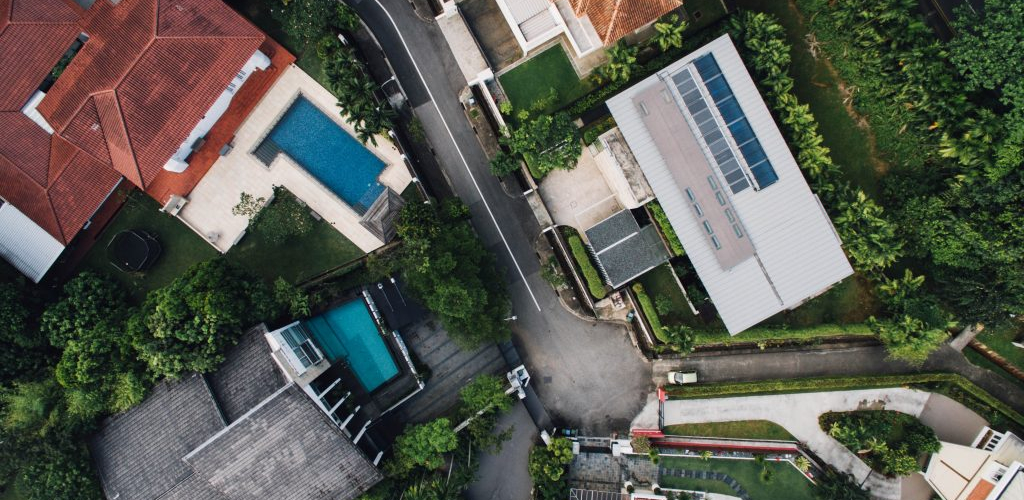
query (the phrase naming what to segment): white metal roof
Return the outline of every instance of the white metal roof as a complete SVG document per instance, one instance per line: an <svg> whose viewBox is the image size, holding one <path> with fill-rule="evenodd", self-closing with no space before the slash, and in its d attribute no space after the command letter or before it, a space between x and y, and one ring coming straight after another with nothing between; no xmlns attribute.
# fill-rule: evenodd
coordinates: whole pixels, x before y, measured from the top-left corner
<svg viewBox="0 0 1024 500"><path fill-rule="evenodd" d="M35 283L39 282L64 250L64 246L47 232L11 204L0 202L0 255Z"/></svg>
<svg viewBox="0 0 1024 500"><path fill-rule="evenodd" d="M674 228L729 332L736 334L782 311L797 307L853 273L829 218L815 195L808 186L795 160L728 35L724 35L609 100L607 104ZM672 76L692 66L692 61L711 52L778 177L778 181L760 189L746 189L734 194L728 189L723 190L754 250L752 256L725 269L684 191L671 171L644 119L646 115L633 99L642 94L649 95L652 87L660 86L677 99L678 95L672 83ZM711 171L723 186L729 185L716 166ZM705 169L713 163L706 160L686 165ZM681 132L696 135L690 127ZM671 158L677 166L679 158ZM664 129L657 133L664 138Z"/></svg>

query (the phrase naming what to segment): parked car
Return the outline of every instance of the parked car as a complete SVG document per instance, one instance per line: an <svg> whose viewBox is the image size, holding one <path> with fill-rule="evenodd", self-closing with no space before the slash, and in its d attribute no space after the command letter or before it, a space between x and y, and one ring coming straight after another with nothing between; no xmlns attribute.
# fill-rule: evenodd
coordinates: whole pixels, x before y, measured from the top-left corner
<svg viewBox="0 0 1024 500"><path fill-rule="evenodd" d="M679 385L692 384L697 382L698 380L697 372L694 371L690 372L680 372L672 371L668 373L668 379L669 383Z"/></svg>

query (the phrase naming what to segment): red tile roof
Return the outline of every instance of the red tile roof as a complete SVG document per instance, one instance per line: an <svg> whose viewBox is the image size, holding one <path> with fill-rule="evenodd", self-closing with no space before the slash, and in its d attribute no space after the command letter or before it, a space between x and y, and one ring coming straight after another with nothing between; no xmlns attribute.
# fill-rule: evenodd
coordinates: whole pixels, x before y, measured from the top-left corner
<svg viewBox="0 0 1024 500"><path fill-rule="evenodd" d="M588 16L595 29L605 45L609 45L614 43L624 36L643 27L682 5L681 0L571 0L572 5L577 17Z"/></svg>
<svg viewBox="0 0 1024 500"><path fill-rule="evenodd" d="M122 0L117 6L105 0L98 0L85 12L68 0L0 0L0 79L5 87L0 99L0 194L61 242L68 244L122 176L143 189L157 177L165 164L240 69L265 40L265 35L219 0ZM37 108L56 132L51 136L19 111L82 31L90 37Z"/></svg>

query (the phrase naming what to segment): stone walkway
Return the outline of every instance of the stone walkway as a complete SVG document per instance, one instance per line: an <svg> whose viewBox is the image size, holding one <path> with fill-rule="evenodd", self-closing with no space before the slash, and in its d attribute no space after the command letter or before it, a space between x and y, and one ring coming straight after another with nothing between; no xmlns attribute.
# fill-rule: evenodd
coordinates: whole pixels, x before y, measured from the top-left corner
<svg viewBox="0 0 1024 500"><path fill-rule="evenodd" d="M675 469L661 469L661 475L695 479L710 480L723 482L733 490L740 499L744 500L750 500L750 497L740 483L727 474L710 471L699 471Z"/></svg>
<svg viewBox="0 0 1024 500"><path fill-rule="evenodd" d="M664 403L664 425L749 420L769 420L784 427L821 459L840 470L850 473L870 489L875 498L893 500L900 499L900 481L875 473L859 458L832 438L819 427L818 416L829 411L849 411L873 409L895 410L917 417L924 411L931 394L921 391L900 388L771 395L693 400L671 400ZM658 405L656 399L650 401L634 423L650 422L652 418L657 419Z"/></svg>

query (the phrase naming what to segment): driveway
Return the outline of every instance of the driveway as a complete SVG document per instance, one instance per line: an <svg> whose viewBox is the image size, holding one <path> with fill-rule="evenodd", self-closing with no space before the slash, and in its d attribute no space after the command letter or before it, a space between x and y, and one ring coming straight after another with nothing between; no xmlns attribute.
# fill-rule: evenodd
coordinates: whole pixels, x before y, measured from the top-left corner
<svg viewBox="0 0 1024 500"><path fill-rule="evenodd" d="M498 453L478 455L475 459L479 464L477 479L467 491L467 497L471 500L526 500L530 498L532 483L527 469L529 450L539 439L539 432L525 407L518 403L499 420L496 431L501 432L510 427L514 428L511 439L503 444L502 448Z"/></svg>
<svg viewBox="0 0 1024 500"><path fill-rule="evenodd" d="M629 420L641 409L645 396L652 390L650 365L631 347L625 327L614 324L595 324L578 318L562 307L552 288L540 276L540 262L532 246L540 230L525 199L509 197L489 170L488 160L456 96L466 83L436 24L420 20L406 0L348 0L380 42L435 151L440 168L458 196L469 205L474 228L486 246L494 253L500 266L506 270L516 320L512 325L515 343L533 378L536 392L553 417L595 435L628 428Z"/></svg>
<svg viewBox="0 0 1024 500"><path fill-rule="evenodd" d="M820 458L838 469L851 474L869 488L876 499L899 500L901 495L900 480L887 478L872 471L864 462L821 429L818 422L818 416L829 411L851 411L869 409L882 409L899 411L916 417L922 414L931 396L928 392L899 388L844 391L688 400L669 400L664 403L664 425L747 420L768 420L782 426ZM653 401L643 413L657 412L657 401Z"/></svg>

